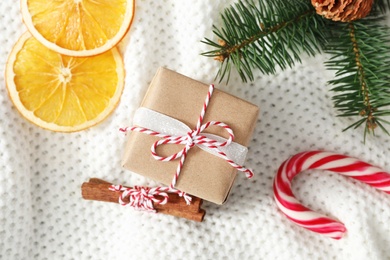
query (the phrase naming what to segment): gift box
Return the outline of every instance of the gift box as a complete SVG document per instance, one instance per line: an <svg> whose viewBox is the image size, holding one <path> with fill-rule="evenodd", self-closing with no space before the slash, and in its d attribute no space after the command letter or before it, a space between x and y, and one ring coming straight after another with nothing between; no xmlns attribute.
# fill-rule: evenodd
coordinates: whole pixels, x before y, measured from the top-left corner
<svg viewBox="0 0 390 260"><path fill-rule="evenodd" d="M133 124L151 128L160 128L152 130L171 135L187 134L188 129L195 129L201 111L209 90L209 86L165 68L160 68L153 79L138 111L134 115ZM226 200L231 189L237 174L237 170L225 160L198 146L194 146L188 152L175 187L179 190L217 204L223 204ZM214 121L220 121L230 126L234 133L234 142L223 148L227 155L242 164L245 160L246 150L255 126L259 110L257 106L222 91L215 89L208 105L203 122ZM125 147L122 164L125 169L160 182L166 185L170 185L179 163L180 159L169 161L158 161L151 155L151 146L161 138L141 132L131 132ZM185 145L179 144L167 144L158 147L157 152L162 156L168 156L178 152ZM223 136L226 140L229 136L224 128L213 126L203 131L212 134L219 142ZM164 119L178 121L179 125L169 123Z"/></svg>

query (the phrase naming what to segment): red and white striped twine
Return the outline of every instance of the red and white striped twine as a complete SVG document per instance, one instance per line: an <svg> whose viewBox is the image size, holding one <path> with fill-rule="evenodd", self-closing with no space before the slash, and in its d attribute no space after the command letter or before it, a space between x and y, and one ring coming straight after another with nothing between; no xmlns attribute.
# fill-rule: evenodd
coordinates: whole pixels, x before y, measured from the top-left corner
<svg viewBox="0 0 390 260"><path fill-rule="evenodd" d="M138 210L142 210L152 212L156 212L153 206L153 203L163 204L167 203L169 197L167 193L160 187L152 188L137 186L133 188L127 188L120 185L111 185L109 190L123 192L119 197L119 204L123 206L130 206ZM162 197L162 199L156 198L156 196ZM126 198L128 198L129 202L126 202Z"/></svg>
<svg viewBox="0 0 390 260"><path fill-rule="evenodd" d="M195 129L182 136L176 136L166 135L143 127L135 126L128 128L121 128L120 131L125 132L130 131L134 131L162 138L154 143L151 148L151 153L155 160L164 162L171 161L180 158L180 160L174 176L169 187L168 186L166 192L176 193L184 197L187 203L190 204L190 197L183 192L175 189L176 184L188 153L190 149L196 145L204 145L218 153L222 158L239 171L246 173L247 177L249 178L253 177L253 172L243 166L236 163L232 160L222 151L218 148L221 147L228 146L234 139L234 134L232 129L225 123L217 121L211 121L203 124L204 117L212 95L214 90L214 85L210 85L208 92L196 125ZM225 142L220 142L202 135L201 133L210 126L217 126L222 128L227 131L229 137ZM156 151L157 147L166 144L183 144L186 146L177 153L171 155L166 157L160 156ZM163 186L158 188L164 188Z"/></svg>
<svg viewBox="0 0 390 260"><path fill-rule="evenodd" d="M377 167L371 165L360 160L343 155L328 152L316 151L310 151L297 154L284 162L280 167L274 179L274 196L277 204L280 209L290 220L303 227L310 230L335 239L341 239L347 230L344 224L318 213L312 211L306 207L300 204L293 194L291 187L291 181L296 175L305 170L314 169L329 170L355 179L368 184L378 189L390 194L390 174Z"/></svg>

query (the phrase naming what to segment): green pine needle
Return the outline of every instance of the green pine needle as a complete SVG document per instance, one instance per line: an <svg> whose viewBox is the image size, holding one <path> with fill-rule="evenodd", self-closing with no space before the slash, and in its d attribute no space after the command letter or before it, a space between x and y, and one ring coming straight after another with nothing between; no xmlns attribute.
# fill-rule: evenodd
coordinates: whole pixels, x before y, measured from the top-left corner
<svg viewBox="0 0 390 260"><path fill-rule="evenodd" d="M373 6L371 13L379 11L383 13L387 12L390 8L390 0L375 0Z"/></svg>
<svg viewBox="0 0 390 260"><path fill-rule="evenodd" d="M223 24L221 29L214 27L213 31L219 41L215 42L206 38L202 42L214 48L213 50L203 53L204 56L213 57L221 62L221 65L217 77L221 81L225 78L229 79L231 69L235 68L243 81L254 80L253 70L258 69L265 74L275 74L277 66L283 69L293 66L295 62L300 62L300 55L304 52L313 55L320 52L326 40L326 28L324 19L316 14L314 9L309 1L295 0L286 1L282 0L265 1L263 0L252 1L240 1L229 8L227 8L221 16Z"/></svg>
<svg viewBox="0 0 390 260"><path fill-rule="evenodd" d="M356 128L365 123L365 133L373 133L377 127L388 133L384 125L390 123L381 117L390 115L390 31L388 27L380 24L377 18L368 18L359 21L348 23L334 23L332 29L333 35L330 39L325 51L332 54L332 58L326 63L328 68L336 71L335 79L329 82L333 87L335 94L333 98L335 106L340 113L340 116L357 116L362 118L344 130L351 128Z"/></svg>

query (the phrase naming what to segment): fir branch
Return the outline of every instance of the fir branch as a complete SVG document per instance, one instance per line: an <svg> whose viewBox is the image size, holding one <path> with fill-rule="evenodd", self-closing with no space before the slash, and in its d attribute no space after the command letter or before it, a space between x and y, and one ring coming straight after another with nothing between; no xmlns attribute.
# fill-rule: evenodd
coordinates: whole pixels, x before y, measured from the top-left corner
<svg viewBox="0 0 390 260"><path fill-rule="evenodd" d="M212 57L221 62L220 68L216 77L222 81L226 76L228 81L232 66L237 70L242 80L254 80L253 69L258 69L265 74L272 74L276 72L276 67L283 69L293 66L295 62L300 62L300 55L304 52L312 56L321 51L326 39L325 35L327 31L324 19L316 14L314 9L309 1L292 0L288 1L282 0L276 0L264 2L264 0L258 0L256 5L254 1L240 1L227 9L221 14L223 25L221 29L214 27L213 32L219 38L217 42L205 38L202 42L214 48L213 50L203 53L204 56Z"/></svg>
<svg viewBox="0 0 390 260"><path fill-rule="evenodd" d="M387 12L390 8L390 0L375 0L373 4L373 5L371 13L372 14L376 15L379 12L383 13Z"/></svg>
<svg viewBox="0 0 390 260"><path fill-rule="evenodd" d="M334 56L327 63L328 68L336 71L336 78L328 82L335 87L332 89L336 94L333 98L335 106L342 116L348 117L353 116L358 116L362 117L349 127L345 129L356 128L365 123L365 133L372 133L378 127L388 133L384 125L390 123L381 117L390 115L390 35L390 31L388 27L380 24L377 18L371 18L345 24L341 23L335 23L333 29L334 35L330 40L329 44L326 48L326 51Z"/></svg>

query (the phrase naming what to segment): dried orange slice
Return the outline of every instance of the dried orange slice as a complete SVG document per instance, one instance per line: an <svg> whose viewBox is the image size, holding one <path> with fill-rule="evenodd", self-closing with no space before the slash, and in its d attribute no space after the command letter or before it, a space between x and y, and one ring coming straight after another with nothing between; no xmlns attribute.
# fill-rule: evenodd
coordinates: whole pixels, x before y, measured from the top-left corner
<svg viewBox="0 0 390 260"><path fill-rule="evenodd" d="M40 127L54 131L69 132L81 130L97 124L107 117L114 109L118 103L124 86L124 67L122 58L116 47L102 54L85 58L65 56L50 50L41 44L29 33L24 33L16 43L8 59L6 67L6 81L9 95L15 106L24 117Z"/></svg>
<svg viewBox="0 0 390 260"><path fill-rule="evenodd" d="M130 27L134 14L134 0L58 0L54 1L38 0L21 0L21 9L24 22L32 35L40 42L48 48L65 55L72 56L90 56L102 53L117 45L119 41L123 38Z"/></svg>

